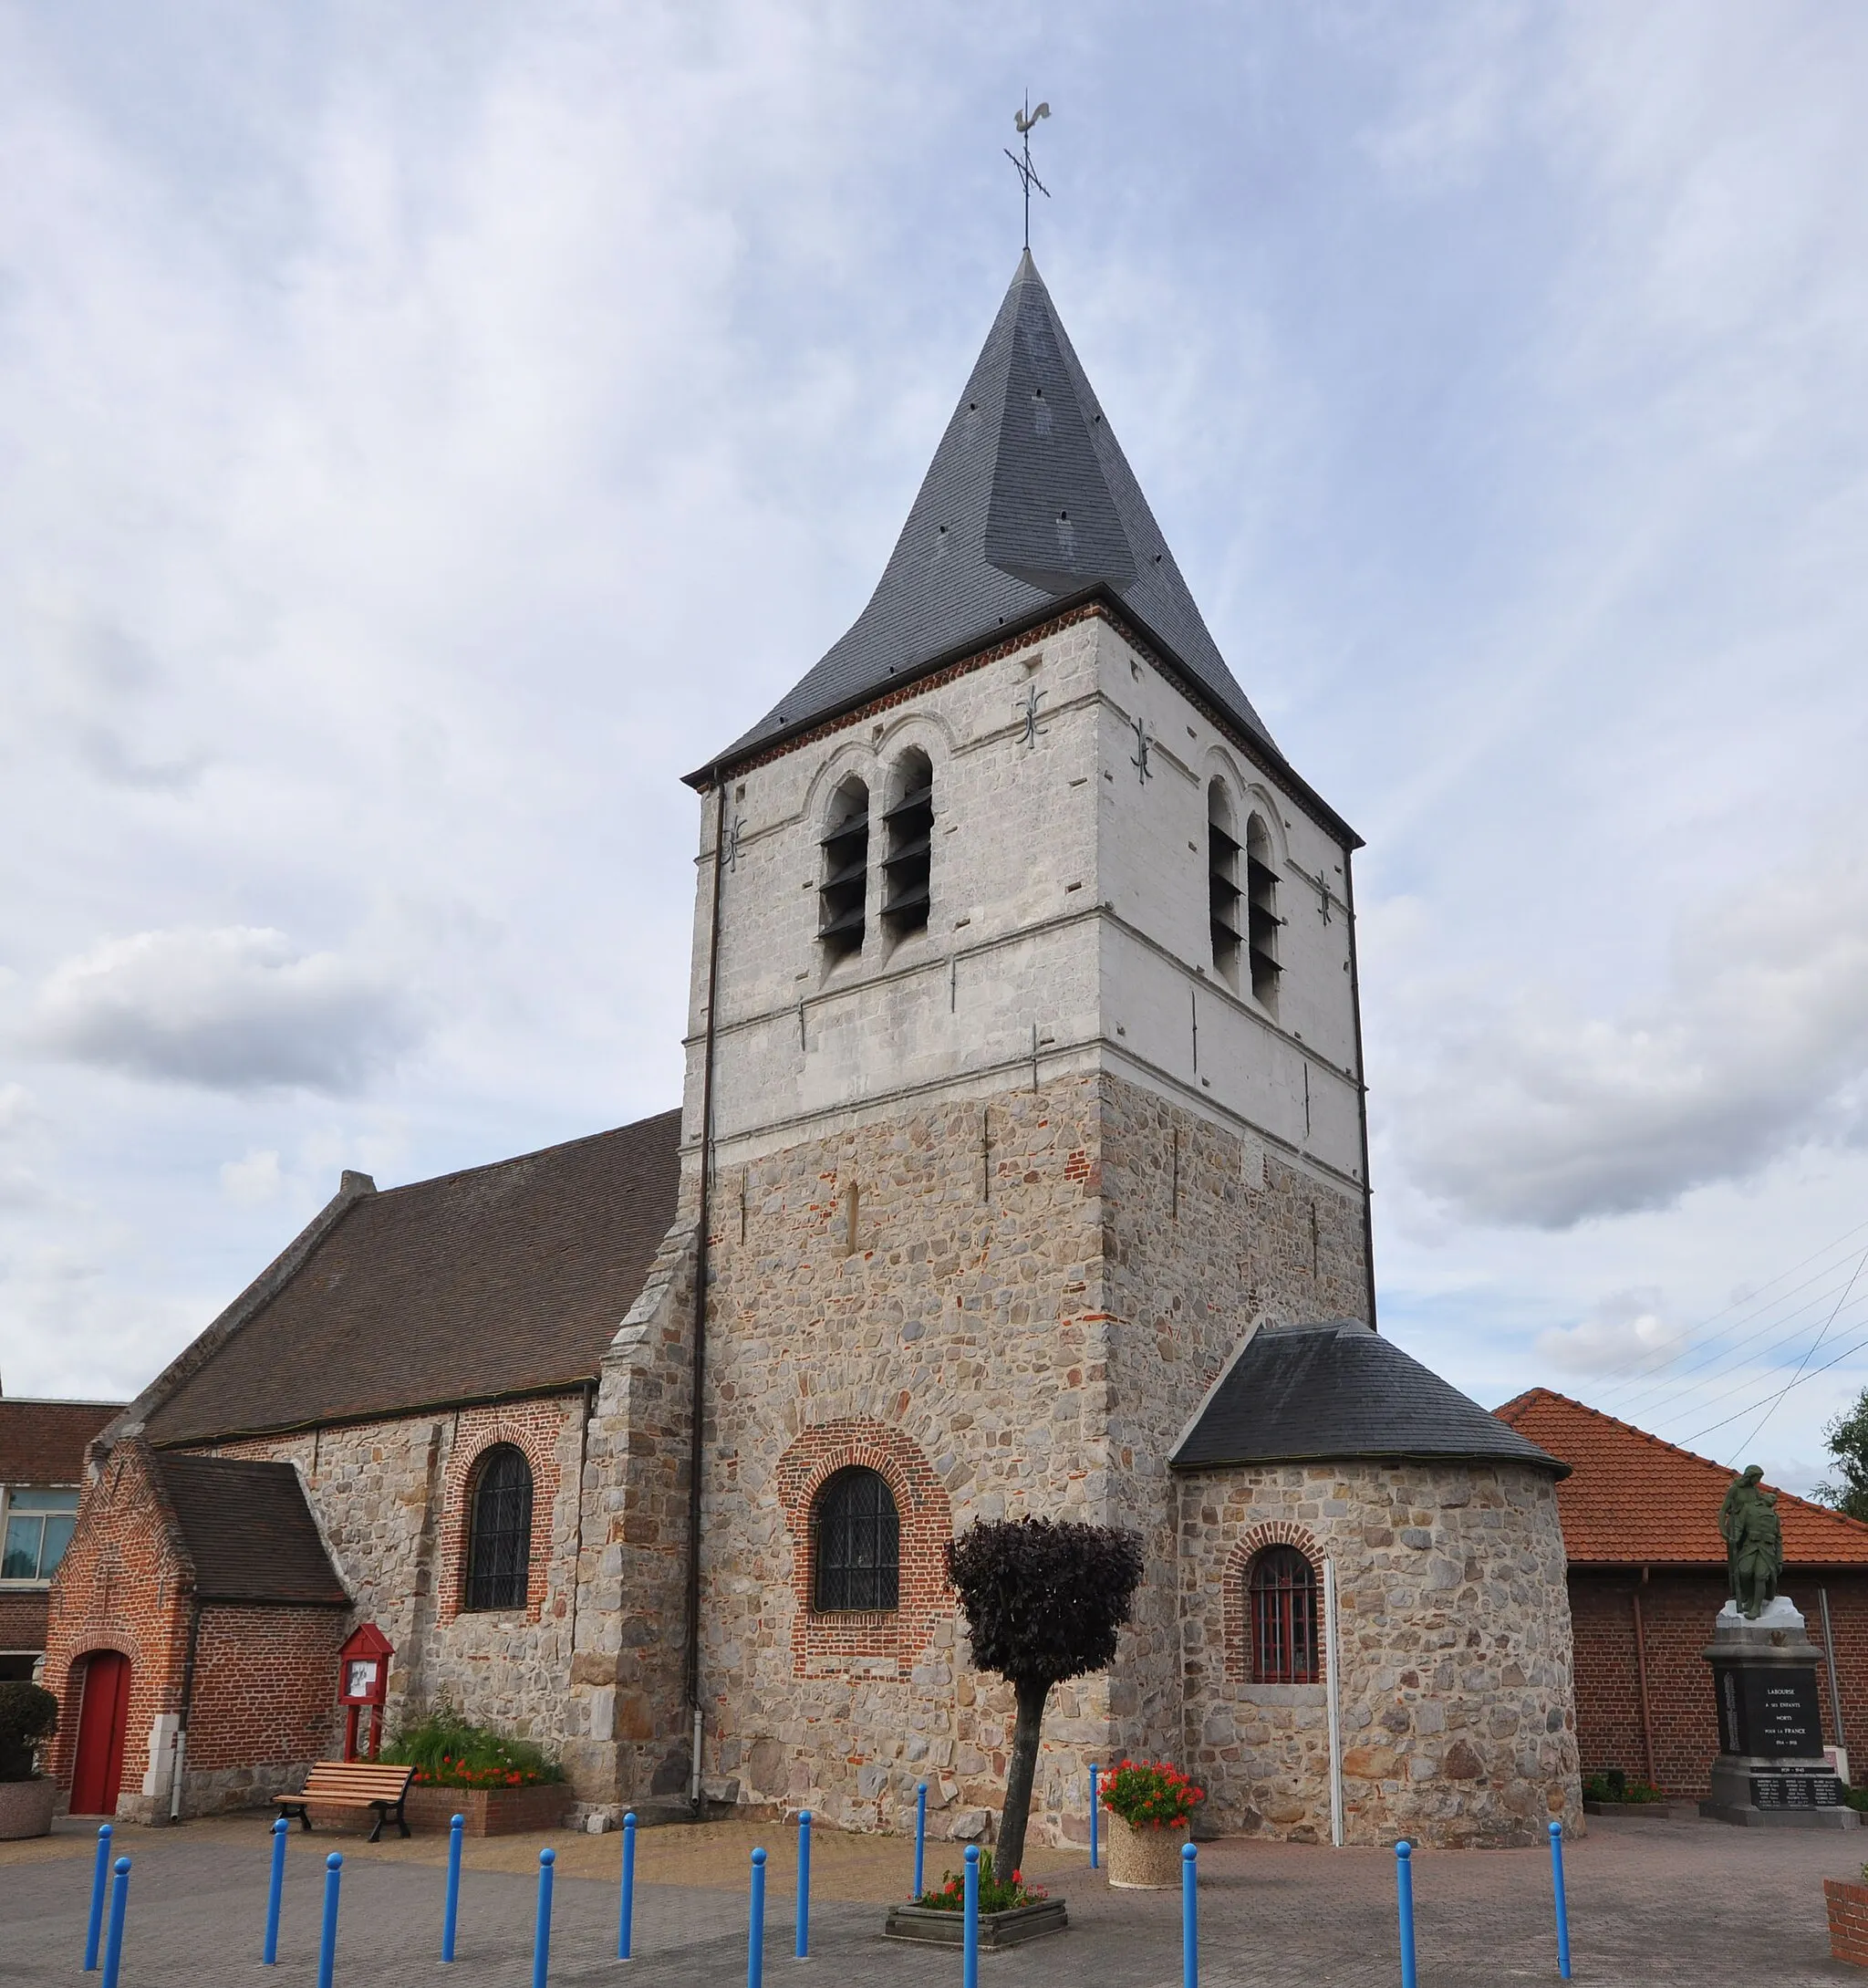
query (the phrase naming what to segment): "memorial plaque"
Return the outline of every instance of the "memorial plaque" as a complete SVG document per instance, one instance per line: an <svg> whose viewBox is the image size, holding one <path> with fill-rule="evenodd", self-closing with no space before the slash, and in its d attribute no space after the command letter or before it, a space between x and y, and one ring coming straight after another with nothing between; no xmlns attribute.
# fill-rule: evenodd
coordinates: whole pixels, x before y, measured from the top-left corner
<svg viewBox="0 0 1868 1988"><path fill-rule="evenodd" d="M1767 1758L1820 1758L1823 1748L1814 1666L1754 1667L1714 1660L1722 1753Z"/></svg>
<svg viewBox="0 0 1868 1988"><path fill-rule="evenodd" d="M1825 1773L1791 1773L1777 1774L1754 1774L1750 1777L1752 1805L1762 1811L1801 1808L1832 1808L1842 1806L1840 1784L1835 1775Z"/></svg>

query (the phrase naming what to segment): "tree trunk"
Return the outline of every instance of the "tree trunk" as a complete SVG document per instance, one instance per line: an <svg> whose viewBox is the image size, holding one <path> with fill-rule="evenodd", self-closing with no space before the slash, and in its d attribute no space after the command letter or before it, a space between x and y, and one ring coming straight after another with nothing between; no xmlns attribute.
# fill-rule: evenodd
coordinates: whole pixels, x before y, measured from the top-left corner
<svg viewBox="0 0 1868 1988"><path fill-rule="evenodd" d="M1049 1689L1048 1682L1016 1684L1017 1712L1005 1795L993 1865L996 1875L1009 1880L1022 1867L1032 1794L1039 1749L1043 1717Z"/></svg>

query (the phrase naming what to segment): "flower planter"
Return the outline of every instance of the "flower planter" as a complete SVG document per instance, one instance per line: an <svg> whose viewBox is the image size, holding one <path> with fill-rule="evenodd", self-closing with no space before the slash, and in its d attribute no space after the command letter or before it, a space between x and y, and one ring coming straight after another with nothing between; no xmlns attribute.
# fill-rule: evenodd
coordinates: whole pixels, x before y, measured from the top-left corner
<svg viewBox="0 0 1868 1988"><path fill-rule="evenodd" d="M464 1817L464 1835L483 1837L546 1830L560 1827L574 1797L570 1785L561 1782L498 1788L466 1788L423 1785L410 1787L405 1812L411 1829L447 1832L451 1816L458 1813Z"/></svg>
<svg viewBox="0 0 1868 1988"><path fill-rule="evenodd" d="M1852 1880L1824 1879L1832 1958L1868 1968L1868 1883Z"/></svg>
<svg viewBox="0 0 1868 1988"><path fill-rule="evenodd" d="M979 1944L982 1951L1010 1947L1032 1939L1068 1929L1064 1900L1044 1899L1028 1905L979 1915ZM890 1908L884 1930L887 1937L959 1947L963 1942L964 1915L962 1911L931 1909L907 1902Z"/></svg>
<svg viewBox="0 0 1868 1988"><path fill-rule="evenodd" d="M0 1841L44 1836L50 1832L58 1784L47 1775L26 1781L0 1782Z"/></svg>
<svg viewBox="0 0 1868 1988"><path fill-rule="evenodd" d="M1181 1884L1181 1848L1190 1840L1188 1822L1135 1827L1113 1811L1105 1810L1108 1836L1108 1883L1113 1887L1124 1889L1168 1889Z"/></svg>

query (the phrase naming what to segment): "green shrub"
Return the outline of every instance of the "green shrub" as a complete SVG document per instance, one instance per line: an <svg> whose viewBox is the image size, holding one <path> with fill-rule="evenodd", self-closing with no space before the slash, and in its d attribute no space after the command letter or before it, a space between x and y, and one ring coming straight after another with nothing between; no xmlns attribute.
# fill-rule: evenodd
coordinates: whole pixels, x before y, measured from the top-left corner
<svg viewBox="0 0 1868 1988"><path fill-rule="evenodd" d="M58 1702L52 1692L30 1682L16 1681L0 1681L0 1783L35 1780L36 1746L57 1730Z"/></svg>
<svg viewBox="0 0 1868 1988"><path fill-rule="evenodd" d="M564 1781L564 1770L538 1744L472 1723L450 1702L440 1700L422 1721L401 1729L381 1753L385 1761L415 1767L415 1784L469 1788L521 1786Z"/></svg>
<svg viewBox="0 0 1868 1988"><path fill-rule="evenodd" d="M1583 1793L1586 1799L1607 1803L1645 1804L1666 1800L1664 1792L1650 1783L1615 1768L1609 1768L1591 1775L1584 1785Z"/></svg>

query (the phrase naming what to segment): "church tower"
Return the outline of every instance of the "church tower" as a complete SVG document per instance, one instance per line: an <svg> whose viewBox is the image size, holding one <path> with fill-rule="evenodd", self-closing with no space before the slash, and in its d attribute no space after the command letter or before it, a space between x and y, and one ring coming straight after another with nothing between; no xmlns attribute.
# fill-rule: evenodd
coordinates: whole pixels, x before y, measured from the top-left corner
<svg viewBox="0 0 1868 1988"><path fill-rule="evenodd" d="M1010 1694L969 1669L940 1556L971 1521L1027 1514L1119 1524L1143 1535L1149 1570L1116 1670L1053 1694L1032 1825L1055 1836L1083 1829L1087 1762L1133 1753L1188 1759L1188 1642L1176 1449L1248 1338L1342 1320L1373 1339L1367 1160L1348 824L1290 765L1214 643L1028 254L1022 260L875 593L851 629L759 723L689 778L703 796L683 1135L691 1206L706 1186L697 1678L707 1788L728 1799L804 1802L849 1827L899 1827L924 1779L939 1834L981 1834L1001 1799Z"/></svg>

